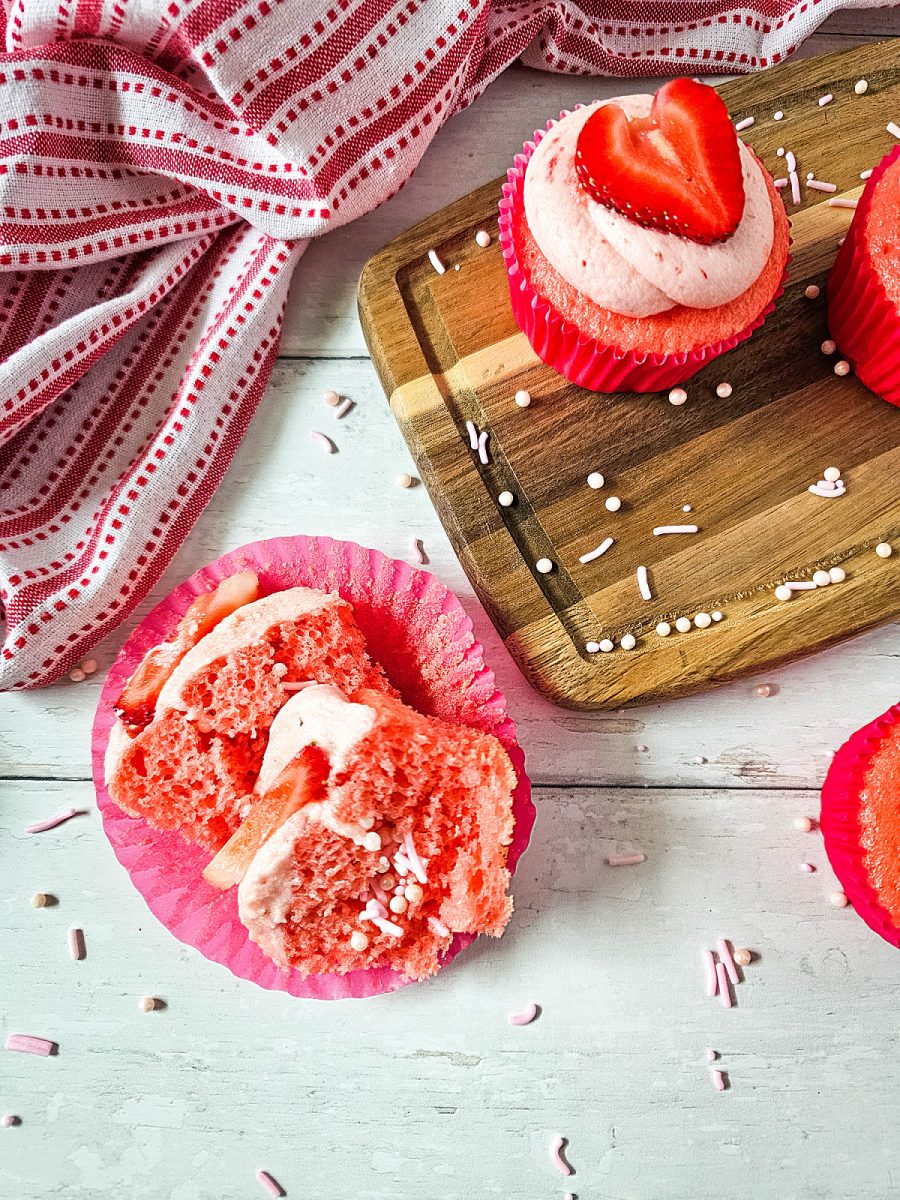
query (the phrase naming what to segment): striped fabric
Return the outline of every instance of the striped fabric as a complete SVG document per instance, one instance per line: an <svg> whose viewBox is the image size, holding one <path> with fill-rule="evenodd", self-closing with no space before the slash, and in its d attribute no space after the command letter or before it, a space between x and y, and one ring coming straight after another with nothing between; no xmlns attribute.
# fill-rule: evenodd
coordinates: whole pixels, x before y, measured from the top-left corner
<svg viewBox="0 0 900 1200"><path fill-rule="evenodd" d="M139 602L162 572L216 488L262 396L277 351L287 286L307 241L379 205L408 179L437 129L517 57L534 67L562 72L637 75L760 69L786 56L840 0L759 0L735 10L716 0L302 0L0 0L5 49L0 64L0 592L4 611L0 689L40 686L70 669Z"/></svg>

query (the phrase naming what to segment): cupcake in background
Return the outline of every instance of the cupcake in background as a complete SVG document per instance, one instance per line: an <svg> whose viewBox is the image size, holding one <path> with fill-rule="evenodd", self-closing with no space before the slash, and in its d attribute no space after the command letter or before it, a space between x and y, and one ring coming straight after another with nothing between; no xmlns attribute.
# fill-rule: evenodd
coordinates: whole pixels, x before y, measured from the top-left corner
<svg viewBox="0 0 900 1200"><path fill-rule="evenodd" d="M637 95L598 103L565 114L526 145L508 174L500 207L500 233L515 318L540 358L574 383L598 391L654 391L682 383L713 358L744 340L764 321L782 290L790 243L788 219L770 176L751 150L738 140L721 97L711 88L682 77L667 84L653 96Z"/></svg>
<svg viewBox="0 0 900 1200"><path fill-rule="evenodd" d="M828 280L828 317L829 329L842 354L851 364L860 380L875 393L894 405L900 405L900 225L897 220L900 209L900 146L896 146L885 156L868 181L843 244L839 251Z"/></svg>

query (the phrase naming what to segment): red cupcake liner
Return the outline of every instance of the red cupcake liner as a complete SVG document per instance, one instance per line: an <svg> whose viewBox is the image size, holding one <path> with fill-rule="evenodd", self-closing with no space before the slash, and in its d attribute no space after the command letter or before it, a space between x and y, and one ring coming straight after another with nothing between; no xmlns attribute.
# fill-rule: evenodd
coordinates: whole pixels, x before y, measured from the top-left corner
<svg viewBox="0 0 900 1200"><path fill-rule="evenodd" d="M827 855L842 886L857 912L872 929L893 946L900 948L900 930L889 913L881 904L877 893L869 881L860 837L859 814L859 796L865 784L865 774L881 742L900 721L900 704L898 704L855 733L836 753L822 789L820 823Z"/></svg>
<svg viewBox="0 0 900 1200"><path fill-rule="evenodd" d="M896 146L882 159L867 182L848 231L831 270L827 290L829 332L860 380L871 390L891 404L900 405L900 317L895 306L889 299L865 241L865 224L878 183L886 171L900 156L900 146Z"/></svg>
<svg viewBox="0 0 900 1200"><path fill-rule="evenodd" d="M393 991L411 982L389 967L307 977L278 967L250 940L237 912L236 888L221 893L203 881L202 872L212 855L173 832L162 832L123 812L110 799L103 778L103 758L115 715L113 705L145 653L168 636L195 597L241 569L256 570L264 593L302 585L335 592L351 603L371 655L381 664L404 700L425 714L494 734L507 750L518 781L512 798L515 827L506 862L511 873L528 843L535 814L515 727L474 634L472 623L456 596L430 574L356 544L300 535L252 543L225 555L195 573L160 603L132 633L106 677L92 731L93 776L104 829L116 856L153 913L174 936L239 977L294 996L321 999L365 997ZM474 941L474 935L456 935L444 958L443 966Z"/></svg>
<svg viewBox="0 0 900 1200"><path fill-rule="evenodd" d="M630 351L609 345L583 332L579 326L565 317L534 289L518 262L513 237L513 218L523 199L525 168L537 145L556 123L552 119L544 130L536 130L532 141L526 143L508 171L499 206L499 239L505 263L514 318L539 357L564 377L585 389L603 392L649 392L666 390L689 379L708 363L748 338L762 325L783 293L786 276L770 302L749 325L739 332L715 343L676 354Z"/></svg>

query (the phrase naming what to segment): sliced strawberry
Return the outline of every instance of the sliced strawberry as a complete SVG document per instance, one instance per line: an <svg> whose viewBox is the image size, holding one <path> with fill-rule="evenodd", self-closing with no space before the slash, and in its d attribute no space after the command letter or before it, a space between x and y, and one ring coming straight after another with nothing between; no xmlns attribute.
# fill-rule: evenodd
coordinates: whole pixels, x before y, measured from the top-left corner
<svg viewBox="0 0 900 1200"><path fill-rule="evenodd" d="M252 571L242 571L224 580L214 591L201 594L195 599L169 639L149 652L125 687L116 704L116 711L130 733L134 735L150 722L156 702L165 683L189 650L216 625L239 608L259 598L259 579Z"/></svg>
<svg viewBox="0 0 900 1200"><path fill-rule="evenodd" d="M291 816L305 806L324 797L324 786L330 768L326 754L318 746L308 745L285 768L270 789L254 801L250 814L203 871L204 878L214 887L224 890L241 882L255 854L274 832Z"/></svg>
<svg viewBox="0 0 900 1200"><path fill-rule="evenodd" d="M611 208L639 224L669 232L706 245L733 235L744 209L744 190L739 143L722 100L714 89L681 77L662 86L656 94L648 117L629 119L617 104L605 104L595 111L583 126L576 147L576 172L581 183L595 201Z"/></svg>

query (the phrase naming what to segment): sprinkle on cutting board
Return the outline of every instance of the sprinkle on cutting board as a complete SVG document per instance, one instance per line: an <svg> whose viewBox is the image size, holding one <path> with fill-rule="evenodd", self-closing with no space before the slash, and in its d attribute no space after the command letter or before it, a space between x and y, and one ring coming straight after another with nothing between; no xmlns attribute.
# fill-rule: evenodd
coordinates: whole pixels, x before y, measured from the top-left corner
<svg viewBox="0 0 900 1200"><path fill-rule="evenodd" d="M81 815L85 815L85 810L72 808L63 811L49 818L26 827L25 832L28 834L36 834L50 830L76 816Z"/></svg>

